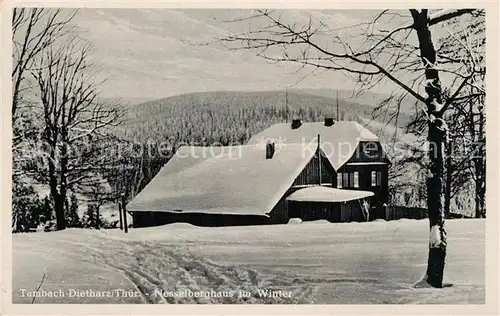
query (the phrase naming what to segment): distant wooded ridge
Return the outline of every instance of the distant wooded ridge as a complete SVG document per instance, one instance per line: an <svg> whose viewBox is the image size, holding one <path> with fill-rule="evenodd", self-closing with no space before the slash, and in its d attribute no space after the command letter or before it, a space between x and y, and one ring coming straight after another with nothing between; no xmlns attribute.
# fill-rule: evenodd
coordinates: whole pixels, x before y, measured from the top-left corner
<svg viewBox="0 0 500 316"><path fill-rule="evenodd" d="M127 106L128 114L123 131L124 135L135 140L152 139L169 137L184 141L189 140L194 142L215 141L223 143L245 143L248 138L275 123L289 121L293 118L299 118L306 122L321 121L326 117L331 117L335 119L357 121L361 123L372 120L395 127L396 121L389 117L396 112L396 100L392 112L374 112L376 106L389 96L371 92L364 92L358 95L355 91L338 90L338 107L339 117L337 117L337 90L321 89L290 89L288 90L260 91L221 91L188 93L145 102L132 106ZM409 121L414 105L409 101L403 101L399 112L397 125L403 128Z"/></svg>
<svg viewBox="0 0 500 316"><path fill-rule="evenodd" d="M170 95L160 98L153 98L145 96L126 98L125 103L131 106L139 106L175 98L180 98L187 97L191 95L197 95L208 98L230 96L237 97L237 95L249 95L268 94L272 95L277 94L281 95L285 98L285 91L289 94L297 94L328 98L323 100L329 102L336 106L337 96L340 103L341 102L355 103L369 107L375 107L381 101L387 98L389 94L369 91L360 91L355 89L351 90L341 89L333 89L295 88L289 89L252 90L226 90L204 91L199 91L182 93ZM409 113L414 107L414 100L404 100L401 104L401 113Z"/></svg>

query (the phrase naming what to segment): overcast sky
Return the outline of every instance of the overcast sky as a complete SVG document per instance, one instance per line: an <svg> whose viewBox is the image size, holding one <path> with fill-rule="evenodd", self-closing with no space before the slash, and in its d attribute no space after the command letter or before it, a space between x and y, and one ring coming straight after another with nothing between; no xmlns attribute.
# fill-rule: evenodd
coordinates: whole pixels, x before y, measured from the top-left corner
<svg viewBox="0 0 500 316"><path fill-rule="evenodd" d="M303 88L352 89L355 85L339 72L329 72L310 76L300 81L308 72L296 73L297 65L271 64L249 51L231 51L219 45L198 46L189 42L206 42L229 31L237 32L249 26L247 21L237 24L223 22L238 17L248 15L252 11L232 10L181 10L153 9L149 10L115 9L81 9L75 21L79 34L93 44L92 57L108 80L102 88L104 97L122 97L126 99L154 99L189 92L223 90L265 90L282 89L292 86ZM348 26L364 22L377 12L361 11L338 11L313 12L315 17L335 27ZM305 23L312 11L287 10L284 18L299 23Z"/></svg>

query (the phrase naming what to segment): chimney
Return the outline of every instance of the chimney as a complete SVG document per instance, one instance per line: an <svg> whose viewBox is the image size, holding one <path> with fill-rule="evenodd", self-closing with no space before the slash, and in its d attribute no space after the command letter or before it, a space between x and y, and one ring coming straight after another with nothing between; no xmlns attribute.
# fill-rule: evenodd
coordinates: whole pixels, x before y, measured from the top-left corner
<svg viewBox="0 0 500 316"><path fill-rule="evenodd" d="M299 119L293 119L291 124L291 128L293 129L297 129L302 125L302 121Z"/></svg>
<svg viewBox="0 0 500 316"><path fill-rule="evenodd" d="M332 126L335 123L333 118L329 117L326 117L324 120L324 125L328 127Z"/></svg>
<svg viewBox="0 0 500 316"><path fill-rule="evenodd" d="M266 159L272 159L275 152L275 145L274 141L273 143L268 142L266 145Z"/></svg>

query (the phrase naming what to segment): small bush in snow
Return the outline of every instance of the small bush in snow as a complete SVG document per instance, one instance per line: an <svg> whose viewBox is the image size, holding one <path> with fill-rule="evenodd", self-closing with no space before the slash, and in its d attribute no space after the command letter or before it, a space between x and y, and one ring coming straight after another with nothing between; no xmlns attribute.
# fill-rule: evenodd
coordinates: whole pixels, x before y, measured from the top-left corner
<svg viewBox="0 0 500 316"><path fill-rule="evenodd" d="M302 223L302 220L299 218L291 218L288 222L288 224L298 224Z"/></svg>

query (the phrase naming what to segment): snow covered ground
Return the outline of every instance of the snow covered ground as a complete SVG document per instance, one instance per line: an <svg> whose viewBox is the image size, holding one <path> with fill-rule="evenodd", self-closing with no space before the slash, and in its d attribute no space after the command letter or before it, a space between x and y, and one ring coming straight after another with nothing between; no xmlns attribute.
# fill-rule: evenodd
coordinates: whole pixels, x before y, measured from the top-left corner
<svg viewBox="0 0 500 316"><path fill-rule="evenodd" d="M290 303L357 304L373 303L420 304L438 303L447 304L482 304L485 300L485 220L451 220L447 222L449 240L445 282L454 286L442 289L413 289L408 286L425 272L427 254L428 220L400 220L395 222L339 223L312 222L292 225L203 228L180 223L151 228L131 229L128 234L118 230L94 230L70 229L59 232L14 234L13 239L13 303L31 303L33 298L26 295L38 287L45 272L39 293L63 293L64 297L36 297L35 303ZM275 297L263 297L262 290L274 290ZM111 293L114 297L95 297Z"/></svg>

